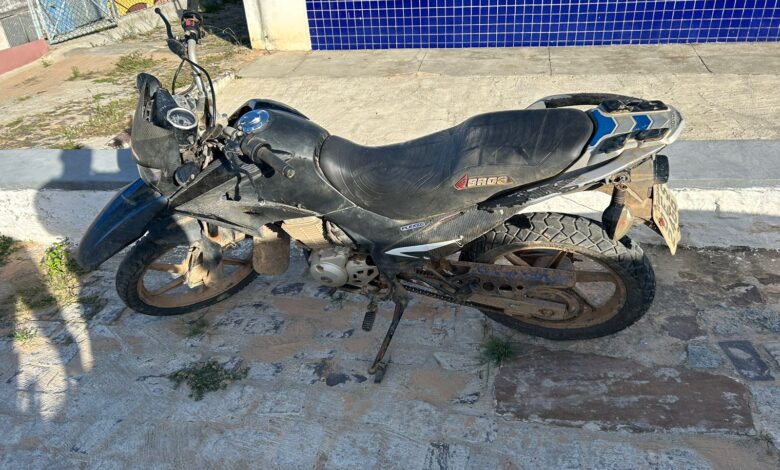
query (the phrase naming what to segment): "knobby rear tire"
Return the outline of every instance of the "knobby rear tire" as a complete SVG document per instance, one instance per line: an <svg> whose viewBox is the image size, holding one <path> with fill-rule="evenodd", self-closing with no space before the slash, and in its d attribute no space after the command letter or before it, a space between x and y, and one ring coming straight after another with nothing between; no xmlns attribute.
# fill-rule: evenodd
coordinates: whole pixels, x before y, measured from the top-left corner
<svg viewBox="0 0 780 470"><path fill-rule="evenodd" d="M498 253L510 247L531 248L535 245L559 247L580 253L605 264L619 275L626 287L626 301L615 315L603 323L581 328L550 328L525 322L516 317L489 311L482 311L490 318L520 332L553 340L575 340L596 338L613 334L626 328L641 318L651 306L655 292L655 279L652 265L640 246L627 237L617 241L611 239L599 222L582 217L553 213L536 213L516 216L467 245L461 253L461 260L477 262L492 262Z"/></svg>

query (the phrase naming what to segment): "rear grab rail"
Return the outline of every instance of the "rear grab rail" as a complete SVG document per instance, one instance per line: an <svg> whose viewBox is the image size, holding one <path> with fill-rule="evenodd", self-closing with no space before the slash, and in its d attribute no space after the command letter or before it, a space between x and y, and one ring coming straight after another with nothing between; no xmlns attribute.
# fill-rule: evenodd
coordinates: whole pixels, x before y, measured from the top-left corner
<svg viewBox="0 0 780 470"><path fill-rule="evenodd" d="M573 106L586 106L590 105L597 106L606 101L612 100L624 102L630 102L643 101L642 99L624 95L605 93L577 93L575 94L567 94L553 95L542 98L526 108L529 109L549 109Z"/></svg>

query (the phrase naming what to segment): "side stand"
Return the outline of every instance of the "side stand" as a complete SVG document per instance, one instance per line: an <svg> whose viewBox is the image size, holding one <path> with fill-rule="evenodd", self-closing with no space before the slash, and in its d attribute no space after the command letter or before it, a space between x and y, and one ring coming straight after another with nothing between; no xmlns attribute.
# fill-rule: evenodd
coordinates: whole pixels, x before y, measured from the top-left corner
<svg viewBox="0 0 780 470"><path fill-rule="evenodd" d="M388 362L382 362L385 354L394 335L396 329L408 304L409 298L408 294L401 284L396 282L393 296L395 304L394 314L390 325L374 361L368 371L369 375L374 375L374 383L381 383L388 365Z"/></svg>

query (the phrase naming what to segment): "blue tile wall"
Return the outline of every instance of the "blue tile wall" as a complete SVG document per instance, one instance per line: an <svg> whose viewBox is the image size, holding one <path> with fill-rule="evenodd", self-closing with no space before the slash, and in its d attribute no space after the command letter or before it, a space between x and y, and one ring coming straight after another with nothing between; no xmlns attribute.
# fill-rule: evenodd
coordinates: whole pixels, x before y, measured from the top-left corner
<svg viewBox="0 0 780 470"><path fill-rule="evenodd" d="M306 0L313 50L353 49L426 48L600 45L756 41L780 41L780 21L779 0L645 0L452 0L328 1Z"/></svg>

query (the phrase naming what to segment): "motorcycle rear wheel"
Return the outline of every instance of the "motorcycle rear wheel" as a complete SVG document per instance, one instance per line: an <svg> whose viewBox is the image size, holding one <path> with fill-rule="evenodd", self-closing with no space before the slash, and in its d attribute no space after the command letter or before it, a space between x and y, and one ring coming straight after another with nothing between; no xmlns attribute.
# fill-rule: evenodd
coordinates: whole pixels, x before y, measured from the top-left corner
<svg viewBox="0 0 780 470"><path fill-rule="evenodd" d="M221 275L214 281L195 286L190 286L187 278L188 274L186 256L193 246L162 244L146 236L135 244L122 261L117 272L116 281L117 292L126 305L137 312L154 316L170 316L190 313L215 304L232 296L253 281L257 275L252 266L252 239L247 237L248 249L244 246L243 253L235 254L240 247L223 247L223 257L224 263L220 265Z"/></svg>
<svg viewBox="0 0 780 470"><path fill-rule="evenodd" d="M540 301L565 302L572 313L564 319L513 315L487 310L482 311L490 318L520 332L553 340L573 340L597 338L615 333L631 325L643 316L652 304L655 292L655 280L652 265L640 247L627 237L617 241L612 240L598 222L582 217L552 213L537 213L516 216L467 245L461 253L461 260L486 263L522 265L576 271L578 281L573 289L565 290L550 289L547 295L535 297ZM594 291L596 297L608 297L600 304L591 298L594 293L587 290ZM586 263L588 268L581 272L577 266Z"/></svg>

